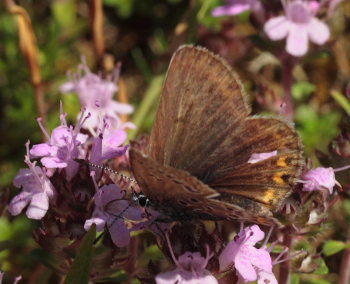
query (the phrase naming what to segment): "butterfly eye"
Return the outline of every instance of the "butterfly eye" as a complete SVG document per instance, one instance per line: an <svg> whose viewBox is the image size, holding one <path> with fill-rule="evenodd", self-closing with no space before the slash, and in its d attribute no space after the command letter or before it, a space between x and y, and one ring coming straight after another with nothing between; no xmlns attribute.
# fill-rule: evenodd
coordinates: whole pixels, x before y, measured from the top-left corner
<svg viewBox="0 0 350 284"><path fill-rule="evenodd" d="M142 194L141 193L138 197L138 202L141 207L148 207L149 203L149 198Z"/></svg>

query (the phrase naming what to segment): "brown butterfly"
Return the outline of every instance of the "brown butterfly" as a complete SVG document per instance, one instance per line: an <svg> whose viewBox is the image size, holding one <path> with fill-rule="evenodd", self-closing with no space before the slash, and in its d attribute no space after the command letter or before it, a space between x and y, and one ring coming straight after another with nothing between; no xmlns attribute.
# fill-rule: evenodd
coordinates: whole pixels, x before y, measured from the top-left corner
<svg viewBox="0 0 350 284"><path fill-rule="evenodd" d="M142 191L149 200L150 206L171 220L191 220L195 219L212 220L241 220L270 225L276 222L272 215L280 208L300 174L302 165L302 153L300 139L292 125L283 119L257 116L249 116L251 110L246 101L242 86L234 71L220 58L202 47L182 46L173 55L167 74L154 126L152 130L147 153L142 153L132 146L130 150L130 162L134 176ZM255 163L247 163L253 153L266 153L276 150L278 155Z"/></svg>

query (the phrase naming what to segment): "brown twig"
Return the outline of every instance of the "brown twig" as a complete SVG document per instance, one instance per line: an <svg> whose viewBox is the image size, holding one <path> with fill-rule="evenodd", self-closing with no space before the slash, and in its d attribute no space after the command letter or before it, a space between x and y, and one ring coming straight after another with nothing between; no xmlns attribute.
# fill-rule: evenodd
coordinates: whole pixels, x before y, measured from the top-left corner
<svg viewBox="0 0 350 284"><path fill-rule="evenodd" d="M93 43L96 59L98 63L98 67L102 65L102 63L105 51L104 30L104 25L103 21L104 17L103 9L102 0L93 0L92 2L91 0L90 14L91 12L92 23Z"/></svg>
<svg viewBox="0 0 350 284"><path fill-rule="evenodd" d="M36 106L37 108L38 116L42 118L43 124L45 124L46 120L46 108L43 89L40 69L38 59L38 52L35 34L34 33L30 18L28 14L25 9L20 6L15 4L12 0L6 0L6 4L8 11L12 14L17 17L18 23L19 39L19 43L21 51L27 62L30 71L31 81L34 89Z"/></svg>

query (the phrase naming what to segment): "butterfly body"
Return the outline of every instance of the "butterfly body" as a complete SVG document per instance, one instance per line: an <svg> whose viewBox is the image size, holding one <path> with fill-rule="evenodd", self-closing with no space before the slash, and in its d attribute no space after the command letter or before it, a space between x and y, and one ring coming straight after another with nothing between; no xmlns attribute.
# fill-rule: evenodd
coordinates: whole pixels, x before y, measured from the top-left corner
<svg viewBox="0 0 350 284"><path fill-rule="evenodd" d="M245 100L244 92L239 80L232 70L221 58L202 48L190 46L183 46L174 54L169 67L154 126L152 130L147 154L130 147L130 160L134 176L144 193L150 199L150 205L164 215L177 220L191 220L195 219L216 220L228 219L251 221L266 224L274 224L273 213L277 211L291 192L292 187L299 176L302 165L302 155L300 139L292 125L281 118L249 116L251 110ZM265 153L277 151L275 156L256 163L248 163L249 158L255 153Z"/></svg>

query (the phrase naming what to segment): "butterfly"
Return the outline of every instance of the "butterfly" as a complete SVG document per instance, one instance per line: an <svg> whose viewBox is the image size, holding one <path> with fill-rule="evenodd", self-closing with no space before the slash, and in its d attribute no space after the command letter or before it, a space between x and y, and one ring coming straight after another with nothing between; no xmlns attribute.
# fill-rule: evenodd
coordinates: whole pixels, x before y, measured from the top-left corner
<svg viewBox="0 0 350 284"><path fill-rule="evenodd" d="M301 141L292 124L285 119L250 115L251 110L246 101L246 97L240 81L234 72L223 59L204 48L185 45L179 48L172 57L163 88L159 106L146 153L140 151L131 145L129 156L133 174L143 193L147 198L151 207L170 220L189 221L198 219L207 220L237 220L269 225L279 222L274 218L274 213L280 209L287 197L291 194L292 188L300 174L303 163ZM277 155L254 163L248 163L249 158L255 153L266 153L276 151Z"/></svg>

